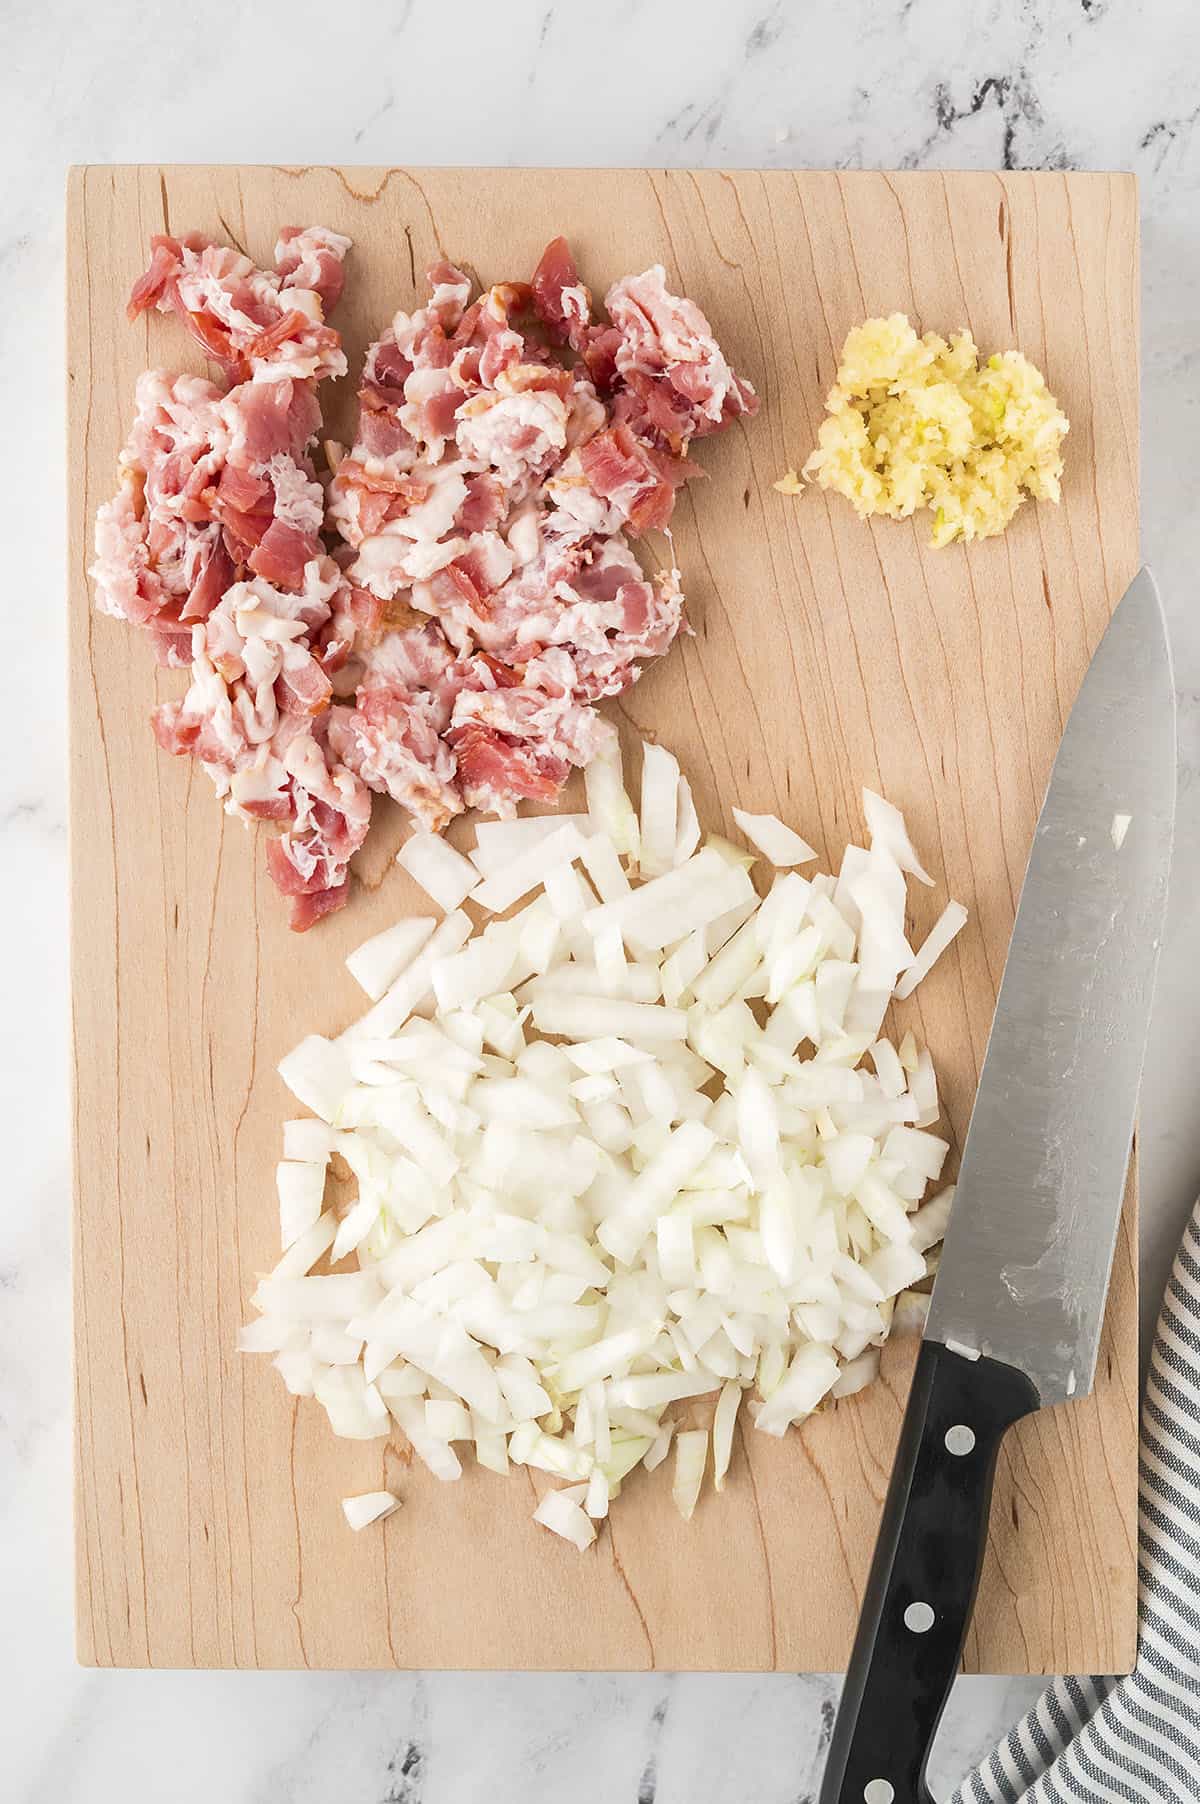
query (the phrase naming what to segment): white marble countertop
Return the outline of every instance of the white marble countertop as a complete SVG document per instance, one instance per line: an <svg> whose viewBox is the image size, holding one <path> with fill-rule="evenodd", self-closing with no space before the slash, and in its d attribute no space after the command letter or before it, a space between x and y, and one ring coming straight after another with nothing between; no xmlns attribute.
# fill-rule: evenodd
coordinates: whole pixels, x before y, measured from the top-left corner
<svg viewBox="0 0 1200 1804"><path fill-rule="evenodd" d="M5 512L8 756L0 769L0 920L8 958L0 1088L17 1151L0 1209L0 1790L19 1804L525 1804L803 1804L815 1789L837 1686L822 1677L199 1674L78 1671L71 1656L69 1256L61 308L64 169L70 161L268 161L1133 168L1142 180L1144 279L1144 542L1171 611L1180 698L1181 781L1176 880L1143 1113L1145 1298L1151 1312L1200 1176L1200 1135L1190 1074L1200 1047L1200 974L1188 912L1200 872L1200 616L1193 605L1200 523L1193 499L1200 410L1200 112L1200 13L1185 0L847 0L824 6L779 0L609 0L607 4L408 0L171 7L126 0L83 10L64 0L9 0L3 131L8 173L0 200L0 368L21 453L17 506ZM958 1686L935 1761L943 1787L1024 1707L1032 1682L975 1680Z"/></svg>

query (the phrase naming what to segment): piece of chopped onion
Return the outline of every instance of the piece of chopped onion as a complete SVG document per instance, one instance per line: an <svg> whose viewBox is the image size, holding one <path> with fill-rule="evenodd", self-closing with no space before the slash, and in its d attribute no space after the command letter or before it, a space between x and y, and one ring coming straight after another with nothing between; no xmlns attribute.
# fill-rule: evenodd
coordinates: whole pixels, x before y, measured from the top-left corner
<svg viewBox="0 0 1200 1804"><path fill-rule="evenodd" d="M562 1490L550 1490L543 1497L534 1512L534 1520L575 1545L582 1552L594 1542L596 1532L590 1517L577 1501Z"/></svg>
<svg viewBox="0 0 1200 1804"><path fill-rule="evenodd" d="M593 832L585 840L581 861L591 882L602 902L613 902L630 893L631 885L616 848L608 834Z"/></svg>
<svg viewBox="0 0 1200 1804"><path fill-rule="evenodd" d="M773 814L753 814L736 807L732 811L735 822L751 844L777 868L790 867L816 860L818 854L800 835Z"/></svg>
<svg viewBox="0 0 1200 1804"><path fill-rule="evenodd" d="M863 807L873 851L878 848L886 853L900 869L913 875L922 883L932 886L933 880L922 866L911 843L904 818L900 810L869 789L864 788L862 792Z"/></svg>
<svg viewBox="0 0 1200 1804"><path fill-rule="evenodd" d="M349 954L345 962L351 974L372 1000L378 1001L418 954L436 927L436 921L430 917L414 917L401 920L365 942Z"/></svg>
<svg viewBox="0 0 1200 1804"><path fill-rule="evenodd" d="M691 1521L699 1495L706 1466L709 1436L705 1429L678 1432L675 1437L675 1464L671 1494L684 1521Z"/></svg>
<svg viewBox="0 0 1200 1804"><path fill-rule="evenodd" d="M583 853L585 842L578 828L568 824L559 828L498 869L475 888L472 899L479 907L500 914L534 889L544 884L550 874L570 864Z"/></svg>
<svg viewBox="0 0 1200 1804"><path fill-rule="evenodd" d="M722 1388L715 1411L712 1431L714 1460L714 1487L717 1492L723 1491L731 1457L733 1437L737 1414L742 1396L742 1385L729 1380Z"/></svg>
<svg viewBox="0 0 1200 1804"><path fill-rule="evenodd" d="M431 897L447 914L457 909L478 884L479 876L473 864L450 846L441 833L417 832L409 837L399 851L396 861Z"/></svg>
<svg viewBox="0 0 1200 1804"><path fill-rule="evenodd" d="M285 1161L326 1164L334 1146L334 1130L322 1120L307 1117L283 1122L283 1157Z"/></svg>
<svg viewBox="0 0 1200 1804"><path fill-rule="evenodd" d="M378 1491L342 1498L342 1509L351 1528L358 1531L372 1523L383 1519L400 1507L400 1499L387 1491Z"/></svg>
<svg viewBox="0 0 1200 1804"><path fill-rule="evenodd" d="M836 1398L848 1397L856 1394L872 1382L878 1375L880 1360L879 1348L871 1346L843 1364L838 1378L832 1387L831 1395Z"/></svg>
<svg viewBox="0 0 1200 1804"><path fill-rule="evenodd" d="M950 1185L933 1196L910 1216L909 1223L912 1233L912 1246L919 1252L924 1252L944 1239L950 1216L956 1186Z"/></svg>
<svg viewBox="0 0 1200 1804"><path fill-rule="evenodd" d="M764 1403L756 1421L756 1428L781 1437L789 1426L812 1412L837 1381L840 1368L830 1349L810 1342L796 1351L784 1376Z"/></svg>
<svg viewBox="0 0 1200 1804"><path fill-rule="evenodd" d="M607 834L620 854L637 864L640 838L636 813L624 788L619 741L615 733L585 767L585 790L589 814L597 829Z"/></svg>
<svg viewBox="0 0 1200 1804"><path fill-rule="evenodd" d="M642 872L651 877L663 874L675 864L680 767L674 756L660 745L649 743L644 745L641 783L639 864Z"/></svg>
<svg viewBox="0 0 1200 1804"><path fill-rule="evenodd" d="M637 1044L656 1046L666 1042L684 1041L687 1034L687 1015L681 1010L601 996L558 994L550 989L536 994L533 1003L533 1021L541 1032L584 1041L610 1037L619 1037Z"/></svg>
<svg viewBox="0 0 1200 1804"><path fill-rule="evenodd" d="M690 784L681 774L678 784L676 837L673 858L674 865L680 865L690 858L700 844L702 832Z"/></svg>
<svg viewBox="0 0 1200 1804"><path fill-rule="evenodd" d="M588 814L569 814L564 812L522 817L511 820L482 820L476 826L476 846L467 854L482 876L489 876L564 826L571 825L587 836L596 830Z"/></svg>
<svg viewBox="0 0 1200 1804"><path fill-rule="evenodd" d="M281 1246L285 1250L318 1221L322 1212L326 1170L325 1163L285 1160L276 1165L276 1180L279 1208Z"/></svg>
<svg viewBox="0 0 1200 1804"><path fill-rule="evenodd" d="M601 1467L597 1466L592 1472L588 1484L584 1504L587 1515L595 1521L607 1518L611 1493L609 1482Z"/></svg>
<svg viewBox="0 0 1200 1804"><path fill-rule="evenodd" d="M348 1039L386 1038L405 1025L410 1016L433 1001L432 970L434 962L455 952L468 941L474 925L464 910L457 909L442 921L428 940L420 954L402 972L371 1010L350 1027L342 1037L342 1045Z"/></svg>
<svg viewBox="0 0 1200 1804"><path fill-rule="evenodd" d="M955 901L949 901L897 985L894 994L899 1001L908 998L966 923L968 917L966 907Z"/></svg>
<svg viewBox="0 0 1200 1804"><path fill-rule="evenodd" d="M617 1259L627 1264L632 1262L657 1217L669 1209L687 1180L703 1162L716 1143L711 1129L701 1122L685 1121L673 1129L661 1152L649 1160L627 1189L619 1213L604 1219L597 1232L598 1241Z"/></svg>
<svg viewBox="0 0 1200 1804"><path fill-rule="evenodd" d="M349 1060L341 1047L319 1035L310 1035L278 1064L279 1075L298 1100L327 1122L334 1121L343 1096L350 1085L351 1075Z"/></svg>

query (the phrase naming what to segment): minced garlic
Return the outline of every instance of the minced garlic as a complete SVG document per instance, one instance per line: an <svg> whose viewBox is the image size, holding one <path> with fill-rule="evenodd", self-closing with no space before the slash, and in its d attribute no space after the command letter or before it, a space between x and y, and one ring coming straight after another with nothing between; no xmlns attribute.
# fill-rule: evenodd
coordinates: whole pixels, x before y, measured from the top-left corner
<svg viewBox="0 0 1200 1804"><path fill-rule="evenodd" d="M1012 518L1026 493L1058 503L1062 470L1061 443L1069 425L1039 371L1018 351L996 353L980 368L975 343L965 328L947 342L933 332L919 338L903 314L867 321L848 334L816 448L804 466L804 475L848 498L862 517L878 514L904 519L922 506L934 510L933 547L999 534Z"/></svg>

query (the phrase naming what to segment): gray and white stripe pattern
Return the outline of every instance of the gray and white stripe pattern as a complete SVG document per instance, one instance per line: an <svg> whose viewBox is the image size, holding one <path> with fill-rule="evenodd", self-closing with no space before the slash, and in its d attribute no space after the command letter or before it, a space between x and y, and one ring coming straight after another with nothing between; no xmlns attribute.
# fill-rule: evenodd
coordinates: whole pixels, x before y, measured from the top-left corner
<svg viewBox="0 0 1200 1804"><path fill-rule="evenodd" d="M1142 1416L1139 1472L1139 1646L1134 1673L1120 1680L1070 1677L1056 1680L1006 1739L964 1782L951 1804L1148 1804L1159 1799L1195 1804L1200 1797L1200 1203L1186 1231L1166 1294L1154 1343Z"/></svg>

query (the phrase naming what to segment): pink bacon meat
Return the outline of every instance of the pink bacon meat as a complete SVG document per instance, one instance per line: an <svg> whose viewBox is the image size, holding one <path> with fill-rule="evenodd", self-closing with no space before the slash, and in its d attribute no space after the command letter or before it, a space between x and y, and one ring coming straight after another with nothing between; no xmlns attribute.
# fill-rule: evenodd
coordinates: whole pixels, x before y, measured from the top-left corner
<svg viewBox="0 0 1200 1804"><path fill-rule="evenodd" d="M699 307L669 292L659 266L611 287L599 321L563 238L550 243L529 283L500 283L473 300L470 278L444 260L431 267L426 305L398 315L364 360L356 443L337 463L327 502L310 457L320 426L317 383L346 369L338 335L324 320L341 293L347 240L320 227L281 231L272 272L200 236L157 238L128 310L173 312L225 371L226 385L149 371L139 380L134 425L122 456L119 492L97 515L96 606L147 629L161 662L191 672L186 694L155 713L159 744L202 763L229 812L284 829L267 847L268 867L301 930L346 900L348 863L369 829L371 791L390 795L433 831L468 807L510 816L522 799L550 802L612 732L595 704L630 687L646 659L664 655L685 623L678 570L646 579L629 537L669 525L679 485L700 472L688 460L689 443L757 410L755 392L732 372ZM342 541L331 558L323 533Z"/></svg>
<svg viewBox="0 0 1200 1804"><path fill-rule="evenodd" d="M565 241L550 243L529 284L501 283L472 301L469 277L445 261L429 270L430 299L414 313L400 313L365 358L357 442L339 465L330 493L330 520L351 551L348 578L408 626L358 632L348 668L357 681L357 708L337 711L333 729L340 756L373 788L385 790L433 829L467 806L512 815L520 799L553 800L572 767L588 763L610 731L593 704L631 686L643 660L666 652L685 620L677 571L647 581L626 536L669 525L678 486L697 471L686 461L689 443L758 408L754 391L733 374L699 307L668 292L661 267L617 283L608 293L610 323L598 322ZM416 668L396 682L397 642L419 641L437 665L429 683Z"/></svg>
<svg viewBox="0 0 1200 1804"><path fill-rule="evenodd" d="M325 501L309 455L321 424L316 383L346 371L339 336L323 319L340 294L347 239L316 226L281 232L274 271L260 271L245 256L198 236L154 239L150 267L134 287L128 311L133 318L150 306L180 315L198 342L221 363L232 386L150 370L138 380L134 425L121 456L119 493L97 513L95 578L97 608L146 628L162 663L191 671L186 695L157 709L153 727L162 748L200 761L229 811L247 820L272 819L285 830L268 848L268 868L279 889L291 899L291 925L301 930L347 899L347 864L368 830L371 798L360 778L338 761L329 733L332 683L322 652L336 618L347 612L346 583L322 541Z"/></svg>

